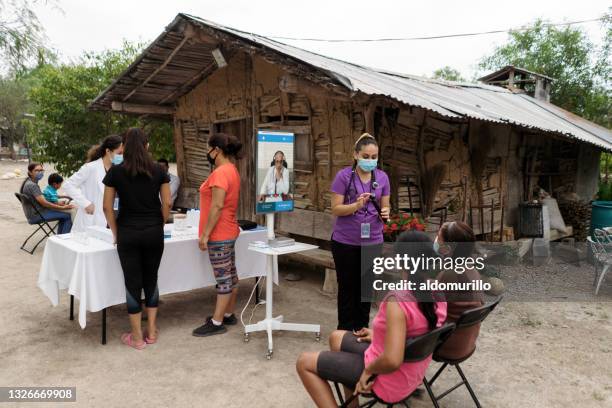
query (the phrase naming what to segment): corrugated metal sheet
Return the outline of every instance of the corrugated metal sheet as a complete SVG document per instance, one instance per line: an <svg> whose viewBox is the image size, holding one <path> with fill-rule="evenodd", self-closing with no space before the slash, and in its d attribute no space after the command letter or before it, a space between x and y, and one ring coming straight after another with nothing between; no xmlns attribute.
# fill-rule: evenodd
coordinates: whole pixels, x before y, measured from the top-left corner
<svg viewBox="0 0 612 408"><path fill-rule="evenodd" d="M552 104L537 100L527 95L515 93L503 88L482 84L459 83L435 80L374 69L324 56L272 40L265 37L227 27L189 15L182 15L190 21L228 33L288 56L325 71L353 92L361 92L371 95L384 95L404 103L428 109L447 117L466 117L500 123L508 123L541 130L559 133L589 143L599 146L607 150L612 150L612 132Z"/></svg>

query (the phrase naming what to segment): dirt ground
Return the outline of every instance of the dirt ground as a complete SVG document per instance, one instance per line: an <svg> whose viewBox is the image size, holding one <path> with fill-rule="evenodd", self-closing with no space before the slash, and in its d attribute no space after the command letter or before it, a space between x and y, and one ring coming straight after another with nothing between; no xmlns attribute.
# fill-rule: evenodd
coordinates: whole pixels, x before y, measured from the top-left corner
<svg viewBox="0 0 612 408"><path fill-rule="evenodd" d="M272 361L265 360L266 339L263 334L252 334L250 343L244 343L241 326L231 327L226 335L203 339L191 336L191 332L213 308L214 290L206 289L162 297L159 320L161 331L159 343L140 352L124 347L119 340L119 335L129 327L124 305L111 308L108 314L108 345L100 345L101 313L90 314L87 329L81 330L77 322L68 320L68 295L64 293L60 306L53 308L36 284L44 246L31 255L19 250L21 243L33 228L26 223L20 207L14 196L22 180L0 180L0 274L3 283L0 290L0 386L77 386L77 406L110 407L141 405L151 407L311 407L312 403L303 389L294 368L296 358L303 350L324 350L326 342L317 343L309 333L275 333L275 352ZM483 325L476 354L462 365L484 407L608 407L612 405L612 299L608 291L598 301L547 303L506 302L501 304ZM320 323L324 340L335 326L335 300L320 293L323 274L310 268L303 268L303 280L296 282L281 281L281 286L275 289L275 313L284 315L288 321ZM474 407L469 395L463 387L443 399L442 407ZM25 173L27 162L0 161L0 175L18 167ZM456 371L446 370L435 389L454 384L458 377ZM239 304L244 305L250 291L251 282L243 282ZM432 406L427 398L411 403L416 408ZM264 307L258 307L253 321L263 318ZM437 365L430 367L430 376ZM285 266L280 275L289 271Z"/></svg>

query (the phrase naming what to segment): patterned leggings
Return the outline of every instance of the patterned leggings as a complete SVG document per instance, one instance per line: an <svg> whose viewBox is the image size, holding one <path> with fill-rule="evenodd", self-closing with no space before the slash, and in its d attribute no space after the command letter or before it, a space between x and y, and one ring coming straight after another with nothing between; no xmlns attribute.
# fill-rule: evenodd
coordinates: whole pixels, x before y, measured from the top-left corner
<svg viewBox="0 0 612 408"><path fill-rule="evenodd" d="M235 240L228 240L224 241L208 241L208 251L209 257L217 284L216 283L217 293L220 294L227 294L231 293L233 288L237 287L238 283L237 273L235 263Z"/></svg>

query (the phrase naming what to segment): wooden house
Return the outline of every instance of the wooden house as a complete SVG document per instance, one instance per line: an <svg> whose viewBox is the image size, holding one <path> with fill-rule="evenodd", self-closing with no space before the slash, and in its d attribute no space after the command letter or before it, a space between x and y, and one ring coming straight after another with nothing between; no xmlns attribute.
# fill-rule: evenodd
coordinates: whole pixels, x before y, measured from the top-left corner
<svg viewBox="0 0 612 408"><path fill-rule="evenodd" d="M391 177L393 209L409 212L411 208L427 217L430 229L436 229L441 218L470 220L478 233L486 232L500 229L502 217L506 225L516 225L519 202L530 198L537 184L555 195L572 192L588 200L596 193L600 151L612 149L612 132L514 87L441 81L374 69L323 56L256 35L180 13L131 66L91 103L91 109L161 117L174 122L176 154L181 185L178 204L187 207L198 206L198 188L210 170L206 160L208 136L216 132L229 132L241 138L246 150L246 157L238 165L242 176L240 218L255 219L254 135L258 129L275 129L293 132L296 137L295 168L295 212L280 216L278 228L286 232L322 240L330 239L332 220L330 209L330 184L338 170L351 164L354 142L364 131L375 135L381 147L381 164ZM483 208L485 216L474 216Z"/></svg>

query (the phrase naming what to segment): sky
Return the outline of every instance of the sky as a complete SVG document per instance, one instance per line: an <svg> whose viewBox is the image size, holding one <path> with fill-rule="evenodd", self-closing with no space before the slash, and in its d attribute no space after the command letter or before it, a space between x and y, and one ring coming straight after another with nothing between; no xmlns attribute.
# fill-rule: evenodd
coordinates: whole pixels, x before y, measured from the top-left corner
<svg viewBox="0 0 612 408"><path fill-rule="evenodd" d="M148 43L158 36L180 11L228 26L262 35L304 38L372 38L429 36L517 28L541 18L557 23L598 18L607 12L611 0L560 1L556 0L514 0L509 3L466 0L458 1L424 0L414 1L310 0L306 1L248 0L211 1L179 0L168 1L150 0L56 0L59 8L41 4L35 8L43 25L52 46L64 61L75 59L85 51L99 51L109 48L119 48L124 39ZM434 70L447 65L458 69L465 78L472 78L478 73L477 62L507 40L508 36L504 33L471 37L414 41L362 43L327 43L281 40L284 42L322 54L369 66L416 75L431 76ZM600 23L581 24L595 44L603 36Z"/></svg>

